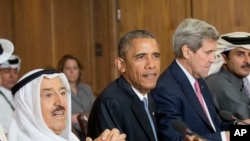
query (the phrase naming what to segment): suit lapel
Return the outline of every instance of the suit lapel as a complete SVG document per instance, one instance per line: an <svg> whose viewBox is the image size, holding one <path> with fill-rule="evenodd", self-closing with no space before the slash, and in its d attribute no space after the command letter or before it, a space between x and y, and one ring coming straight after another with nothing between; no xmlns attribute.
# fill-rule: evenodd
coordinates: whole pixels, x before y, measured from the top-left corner
<svg viewBox="0 0 250 141"><path fill-rule="evenodd" d="M154 141L152 140L155 140L152 128L151 127L149 119L148 120L146 112L144 108L143 102L140 101L138 97L138 99L134 98L132 107L131 107L134 113L143 129L146 133L150 139L150 140Z"/></svg>
<svg viewBox="0 0 250 141"><path fill-rule="evenodd" d="M181 84L181 88L187 99L192 106L200 117L208 126L212 128L212 127L207 117L205 112L203 110L201 105L191 84L189 83L183 83L185 82L189 82L189 81L185 74L175 61L173 65L173 70L172 70L174 75L178 82L179 83ZM203 94L204 90L201 90L203 96ZM207 106L209 110L209 106L207 104Z"/></svg>
<svg viewBox="0 0 250 141"><path fill-rule="evenodd" d="M132 102L131 110L132 110L137 118L138 123L140 124L142 128L145 132L145 133L151 141L153 141L155 140L152 128L146 112L144 108L144 104L143 103L135 93L130 85L125 79L125 78L121 76L118 80L118 84L126 93L131 100ZM152 105L152 98L150 95L149 106ZM154 120L154 124L155 122L155 118L153 118ZM151 107L150 109L152 110L153 108Z"/></svg>

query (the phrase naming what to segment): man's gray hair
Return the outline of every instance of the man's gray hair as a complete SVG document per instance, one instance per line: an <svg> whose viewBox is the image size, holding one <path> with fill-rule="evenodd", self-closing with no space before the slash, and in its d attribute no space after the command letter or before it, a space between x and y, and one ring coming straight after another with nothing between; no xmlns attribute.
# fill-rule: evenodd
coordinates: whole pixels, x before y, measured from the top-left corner
<svg viewBox="0 0 250 141"><path fill-rule="evenodd" d="M205 39L211 39L216 41L219 37L219 34L215 27L202 20L194 19L188 18L190 19L187 19L183 20L177 28L173 36L173 41L174 53L177 58L179 58L183 56L182 51L181 49L183 45L187 45L191 50L195 52L201 47L204 40Z"/></svg>

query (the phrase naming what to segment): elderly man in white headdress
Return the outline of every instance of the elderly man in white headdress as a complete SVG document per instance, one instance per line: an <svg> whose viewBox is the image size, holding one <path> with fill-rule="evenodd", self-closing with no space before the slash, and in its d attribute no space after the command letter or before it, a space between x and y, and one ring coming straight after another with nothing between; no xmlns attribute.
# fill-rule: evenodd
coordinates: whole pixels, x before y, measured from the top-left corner
<svg viewBox="0 0 250 141"><path fill-rule="evenodd" d="M246 90L243 84L243 78L249 75L250 69L250 33L242 32L235 32L221 35L218 41L218 47L222 48L221 54L223 58L222 65L217 73L212 74L206 78L206 82L210 90L213 97L214 102L218 110L224 110L232 112L234 116L241 120L250 118L250 100L247 96Z"/></svg>
<svg viewBox="0 0 250 141"><path fill-rule="evenodd" d="M53 70L36 69L25 74L12 89L12 92L15 93L15 98L16 109L14 113L14 118L11 123L8 134L8 140L11 141L78 141L78 139L71 131L71 98L70 87L67 79L63 73L59 73ZM116 132L115 136L119 141L125 139L124 135L122 136ZM104 141L110 138L106 133ZM102 139L95 139L98 140Z"/></svg>

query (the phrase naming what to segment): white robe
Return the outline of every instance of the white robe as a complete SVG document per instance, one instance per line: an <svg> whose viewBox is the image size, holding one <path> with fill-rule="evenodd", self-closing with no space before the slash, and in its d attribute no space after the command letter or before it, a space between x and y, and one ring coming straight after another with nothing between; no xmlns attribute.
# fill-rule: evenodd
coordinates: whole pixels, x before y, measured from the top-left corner
<svg viewBox="0 0 250 141"><path fill-rule="evenodd" d="M0 94L0 111L1 111L1 114L0 114L0 123L2 126L5 133L7 133L8 130L10 125L10 124L13 117L13 114L14 112L13 112L13 109L11 108L10 104L14 107L14 99L12 94L11 91L1 86L0 86L0 90L2 92L2 94L4 94L2 95ZM11 103L9 104L7 101L8 100ZM6 96L7 100L5 99ZM5 97L3 95L5 95Z"/></svg>

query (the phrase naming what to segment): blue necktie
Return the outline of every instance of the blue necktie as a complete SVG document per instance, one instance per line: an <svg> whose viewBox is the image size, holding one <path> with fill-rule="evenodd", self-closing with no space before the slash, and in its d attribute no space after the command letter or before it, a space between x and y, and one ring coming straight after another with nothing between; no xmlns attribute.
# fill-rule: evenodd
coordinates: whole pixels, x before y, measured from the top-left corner
<svg viewBox="0 0 250 141"><path fill-rule="evenodd" d="M157 140L155 141L158 141L156 133L154 124L151 116L148 108L148 102L146 97L143 98L144 107L146 111L148 117L153 131L155 139Z"/></svg>

